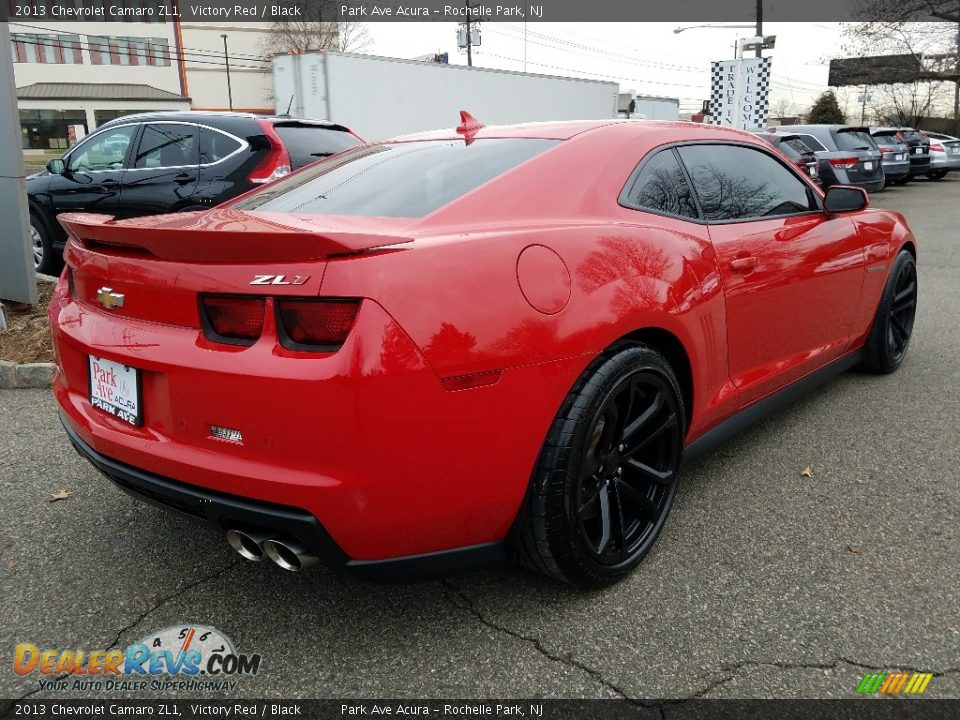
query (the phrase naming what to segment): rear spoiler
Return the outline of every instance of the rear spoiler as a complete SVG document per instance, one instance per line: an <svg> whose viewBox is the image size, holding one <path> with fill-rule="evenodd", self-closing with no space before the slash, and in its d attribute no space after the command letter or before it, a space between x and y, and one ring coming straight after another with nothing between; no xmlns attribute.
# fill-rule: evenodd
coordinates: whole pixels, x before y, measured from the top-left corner
<svg viewBox="0 0 960 720"><path fill-rule="evenodd" d="M207 263L239 262L243 263L320 260L333 256L357 253L381 247L414 242L412 237L362 232L327 231L295 218L288 218L291 224L226 208L204 212L131 219L118 221L108 215L84 213L59 214L58 219L70 238L83 247L94 250L126 252L154 257L161 260Z"/></svg>

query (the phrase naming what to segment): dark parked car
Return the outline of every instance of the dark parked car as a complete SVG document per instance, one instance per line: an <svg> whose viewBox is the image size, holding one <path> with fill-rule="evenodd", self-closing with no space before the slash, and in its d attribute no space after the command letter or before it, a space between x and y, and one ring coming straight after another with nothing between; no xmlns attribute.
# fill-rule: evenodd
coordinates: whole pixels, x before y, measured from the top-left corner
<svg viewBox="0 0 960 720"><path fill-rule="evenodd" d="M880 191L884 185L884 173L881 162L881 152L866 128L857 126L823 124L813 125L779 126L778 134L799 134L806 144L816 151L819 159L827 161L819 166L823 187L829 187L835 184L857 185L871 192ZM811 144L804 135L811 137L819 143L819 148Z"/></svg>
<svg viewBox="0 0 960 720"><path fill-rule="evenodd" d="M930 145L930 140L920 132L912 128L906 127L879 127L871 129L871 134L875 135L883 133L893 134L908 146L910 163L909 178L928 174L931 168Z"/></svg>
<svg viewBox="0 0 960 720"><path fill-rule="evenodd" d="M47 170L27 179L30 214L30 229L36 270L47 273L58 271L66 236L55 217L65 211L88 211L122 218L203 209L207 209L322 158L363 143L356 135L341 125L279 117L265 117L241 113L181 112L140 114L119 118L105 124L71 148L62 158L48 162Z"/></svg>
<svg viewBox="0 0 960 720"><path fill-rule="evenodd" d="M911 161L910 156L910 148L899 131L893 130L882 130L874 129L870 132L882 155L882 164L887 184L900 185L907 183L910 178Z"/></svg>
<svg viewBox="0 0 960 720"><path fill-rule="evenodd" d="M755 134L786 155L801 171L809 176L815 183L820 184L819 162L813 149L807 145L799 135L793 134L778 134L774 132L757 131Z"/></svg>

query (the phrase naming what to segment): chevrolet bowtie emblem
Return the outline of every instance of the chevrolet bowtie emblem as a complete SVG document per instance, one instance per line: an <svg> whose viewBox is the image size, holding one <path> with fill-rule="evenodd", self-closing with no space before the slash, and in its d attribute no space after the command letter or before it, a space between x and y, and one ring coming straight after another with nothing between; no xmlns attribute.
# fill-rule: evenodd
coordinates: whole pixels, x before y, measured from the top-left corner
<svg viewBox="0 0 960 720"><path fill-rule="evenodd" d="M110 287L102 287L97 292L96 298L102 306L107 309L111 309L123 307L125 297L123 294L114 292Z"/></svg>

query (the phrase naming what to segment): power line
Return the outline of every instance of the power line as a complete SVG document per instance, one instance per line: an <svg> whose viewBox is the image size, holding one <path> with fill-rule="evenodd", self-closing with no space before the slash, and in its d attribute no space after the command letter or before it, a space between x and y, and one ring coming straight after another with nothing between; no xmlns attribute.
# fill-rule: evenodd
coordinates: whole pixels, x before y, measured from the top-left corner
<svg viewBox="0 0 960 720"><path fill-rule="evenodd" d="M91 44L77 41L71 43L71 47L59 46L64 50L71 50L75 48L110 54L110 46L99 44ZM178 56L169 52L169 47L165 53L161 46L154 46L150 53L156 57L169 61L177 60ZM14 42L26 45L32 45L40 47L52 47L48 42L18 39ZM225 67L225 62L220 62L205 60L186 59L185 62ZM235 65L232 67L262 71L266 68L250 65ZM60 65L72 65L78 63L35 63L37 64ZM141 67L164 67L158 66L145 65ZM103 66L110 66L114 63L104 63ZM135 53L138 57L140 53Z"/></svg>
<svg viewBox="0 0 960 720"><path fill-rule="evenodd" d="M42 31L52 34L62 36L66 35L78 37L82 35L88 38L101 36L58 30L20 23L9 23L13 25ZM194 48L181 46L181 55L187 55L203 57L208 56L223 57L222 51L199 48ZM271 62L271 58L261 55L254 55L246 53L230 53L229 58L249 62L259 62L267 64ZM162 40L168 40L168 38L157 36L125 36L117 35L108 37L134 37L149 40L155 39ZM184 60L188 62L202 62L197 60ZM15 43L24 41L14 39Z"/></svg>

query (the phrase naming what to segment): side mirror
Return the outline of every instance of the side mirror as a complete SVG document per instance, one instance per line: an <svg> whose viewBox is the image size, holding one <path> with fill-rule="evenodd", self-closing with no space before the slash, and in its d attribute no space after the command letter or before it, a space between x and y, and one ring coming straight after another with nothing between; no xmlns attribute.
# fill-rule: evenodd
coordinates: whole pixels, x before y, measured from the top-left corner
<svg viewBox="0 0 960 720"><path fill-rule="evenodd" d="M842 213L859 211L869 206L869 197L867 191L862 188L848 185L837 185L828 188L824 202L825 210L830 213Z"/></svg>
<svg viewBox="0 0 960 720"><path fill-rule="evenodd" d="M66 169L65 163L63 159L51 159L46 165L46 170L52 174L63 175Z"/></svg>

